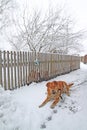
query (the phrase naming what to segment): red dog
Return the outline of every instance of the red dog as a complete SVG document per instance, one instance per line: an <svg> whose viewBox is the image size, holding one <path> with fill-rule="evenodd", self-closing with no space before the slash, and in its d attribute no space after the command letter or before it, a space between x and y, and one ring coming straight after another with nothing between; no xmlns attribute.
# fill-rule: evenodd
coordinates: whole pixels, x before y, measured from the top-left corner
<svg viewBox="0 0 87 130"><path fill-rule="evenodd" d="M54 100L54 101L50 107L53 108L54 108L59 101L61 97L61 94L64 93L66 93L69 97L69 89L74 83L67 84L65 81L52 81L54 82L49 82L46 84L47 88L47 97L44 101L39 107L39 108L43 106L52 99Z"/></svg>

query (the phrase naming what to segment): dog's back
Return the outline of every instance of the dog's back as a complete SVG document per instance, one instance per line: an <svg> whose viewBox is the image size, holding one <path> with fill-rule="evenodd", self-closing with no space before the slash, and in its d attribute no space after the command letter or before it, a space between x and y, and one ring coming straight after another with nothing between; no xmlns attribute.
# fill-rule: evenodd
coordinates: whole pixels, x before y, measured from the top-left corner
<svg viewBox="0 0 87 130"><path fill-rule="evenodd" d="M54 90L58 91L59 89L61 92L62 93L67 93L65 94L69 95L69 90L70 88L74 83L67 84L65 81L51 81L53 82L49 82L46 84L48 93L49 94L51 89Z"/></svg>

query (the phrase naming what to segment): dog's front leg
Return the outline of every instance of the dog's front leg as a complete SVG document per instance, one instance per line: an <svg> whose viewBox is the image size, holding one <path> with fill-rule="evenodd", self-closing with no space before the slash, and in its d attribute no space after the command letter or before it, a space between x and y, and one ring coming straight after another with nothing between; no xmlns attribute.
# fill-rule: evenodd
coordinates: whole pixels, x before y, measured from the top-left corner
<svg viewBox="0 0 87 130"><path fill-rule="evenodd" d="M57 97L54 101L50 107L51 108L53 109L59 101L60 99L60 97Z"/></svg>
<svg viewBox="0 0 87 130"><path fill-rule="evenodd" d="M43 106L52 99L49 98L51 97L47 97L44 101L39 107L39 108Z"/></svg>
<svg viewBox="0 0 87 130"><path fill-rule="evenodd" d="M54 101L50 107L50 108L54 108L59 101L61 97L61 90L58 90L58 91L55 96Z"/></svg>

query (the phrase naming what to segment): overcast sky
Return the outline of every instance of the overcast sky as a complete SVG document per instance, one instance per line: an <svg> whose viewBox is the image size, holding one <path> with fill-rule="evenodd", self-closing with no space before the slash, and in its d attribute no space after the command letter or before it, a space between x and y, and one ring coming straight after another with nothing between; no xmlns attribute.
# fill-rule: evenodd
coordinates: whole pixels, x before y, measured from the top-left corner
<svg viewBox="0 0 87 130"><path fill-rule="evenodd" d="M77 24L79 29L83 28L87 28L87 0L17 0L20 4L26 7L27 4L27 7L34 9L37 8L35 9L46 10L50 4L52 6L55 8L57 5L64 5L64 4L66 5L69 12L70 13L75 17Z"/></svg>
<svg viewBox="0 0 87 130"><path fill-rule="evenodd" d="M76 29L79 30L83 29L87 30L87 0L16 0L19 4L21 10L24 9L22 8L27 6L30 10L38 9L39 10L46 10L49 6L49 5L55 8L56 7L58 6L56 5L62 5L63 7L64 3L67 7L68 12L75 18L76 24ZM87 39L83 41L83 45L84 45L86 51L87 43ZM6 46L6 43L5 43L1 45L1 44L0 42L0 47ZM9 45L8 48L10 48Z"/></svg>

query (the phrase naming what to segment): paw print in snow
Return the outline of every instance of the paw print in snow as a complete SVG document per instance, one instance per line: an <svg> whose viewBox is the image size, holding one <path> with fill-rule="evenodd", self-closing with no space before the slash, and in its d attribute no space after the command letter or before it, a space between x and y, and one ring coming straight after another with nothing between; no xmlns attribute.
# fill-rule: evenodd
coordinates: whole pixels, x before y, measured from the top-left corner
<svg viewBox="0 0 87 130"><path fill-rule="evenodd" d="M40 128L42 129L46 128L46 125L44 121L43 125L42 123Z"/></svg>

